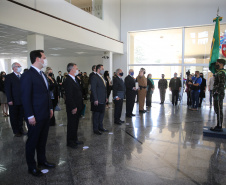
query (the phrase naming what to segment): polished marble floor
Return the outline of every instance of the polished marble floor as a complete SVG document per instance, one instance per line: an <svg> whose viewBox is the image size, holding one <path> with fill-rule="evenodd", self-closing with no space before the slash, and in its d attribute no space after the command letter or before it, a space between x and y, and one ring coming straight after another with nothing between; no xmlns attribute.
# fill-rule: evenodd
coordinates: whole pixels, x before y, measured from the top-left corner
<svg viewBox="0 0 226 185"><path fill-rule="evenodd" d="M50 185L54 184L65 185L83 184L108 185L127 185L170 184L174 185L197 184L226 184L226 139L209 138L203 137L202 130L204 126L214 126L216 122L216 117L213 110L207 106L203 106L200 111L195 112L189 111L185 105L181 105L174 107L170 104L161 105L157 103L153 104L146 114L139 114L137 104L135 104L134 111L137 117L129 118L125 118L125 102L123 110L122 119L126 121L122 126L114 125L113 120L114 109L112 107L106 110L104 121L105 128L110 130L111 133L105 133L100 136L92 134L91 114L88 101L85 117L80 120L79 133L79 138L84 141L84 146L89 146L88 150L81 147L77 149L73 149L66 147L66 119L65 106L61 100L61 111L56 113L57 125L50 128L47 146L47 156L48 160L57 164L57 168L51 170L42 177L38 178L32 176L27 173L27 168L25 160L25 148L26 136L19 138L14 137L10 127L9 118L0 117L0 185L33 185L37 184L44 185ZM226 110L224 116L226 118Z"/></svg>

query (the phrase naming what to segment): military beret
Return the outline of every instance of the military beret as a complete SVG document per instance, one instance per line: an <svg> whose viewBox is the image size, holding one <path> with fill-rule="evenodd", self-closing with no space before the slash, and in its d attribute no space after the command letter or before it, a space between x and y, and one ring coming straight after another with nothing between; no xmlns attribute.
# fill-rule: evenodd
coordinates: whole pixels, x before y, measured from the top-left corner
<svg viewBox="0 0 226 185"><path fill-rule="evenodd" d="M222 64L225 65L225 60L223 59L217 59L217 63L218 62Z"/></svg>

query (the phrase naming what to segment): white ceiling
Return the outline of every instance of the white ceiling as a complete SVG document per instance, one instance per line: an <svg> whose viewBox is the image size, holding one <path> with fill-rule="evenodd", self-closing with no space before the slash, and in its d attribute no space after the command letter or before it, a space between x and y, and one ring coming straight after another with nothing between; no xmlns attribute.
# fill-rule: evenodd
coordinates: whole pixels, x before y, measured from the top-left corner
<svg viewBox="0 0 226 185"><path fill-rule="evenodd" d="M60 39L44 35L44 47L45 53L47 56L64 57L70 57L91 56L102 56L104 53L104 51L97 48L92 47L73 42ZM11 43L17 41L27 41L27 36L35 33L28 31L9 26L1 24L0 25L0 58L20 58L27 57L28 53L27 52L27 44L23 45L21 45L17 43ZM56 49L60 49L61 50L56 50ZM50 49L53 48L55 49Z"/></svg>

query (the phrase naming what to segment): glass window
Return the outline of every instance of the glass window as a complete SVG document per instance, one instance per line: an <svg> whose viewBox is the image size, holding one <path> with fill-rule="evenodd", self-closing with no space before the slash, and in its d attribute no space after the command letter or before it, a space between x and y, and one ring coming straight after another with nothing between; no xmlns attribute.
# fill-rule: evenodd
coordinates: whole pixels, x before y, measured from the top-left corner
<svg viewBox="0 0 226 185"><path fill-rule="evenodd" d="M202 26L187 28L185 28L185 54L184 63L187 64L191 64L189 63L196 64L208 64L209 62L210 53L213 36L215 25L214 23L214 25L206 26ZM220 26L221 44L225 41L226 43L226 24L221 24ZM220 48L220 57L224 57L222 55L222 51Z"/></svg>
<svg viewBox="0 0 226 185"><path fill-rule="evenodd" d="M136 32L130 33L130 64L174 64L172 63L178 64L182 62L182 30L181 28L179 29L160 30L152 31Z"/></svg>
<svg viewBox="0 0 226 185"><path fill-rule="evenodd" d="M102 0L81 0L83 1L79 0L64 0L74 5L91 14L101 19L102 19Z"/></svg>

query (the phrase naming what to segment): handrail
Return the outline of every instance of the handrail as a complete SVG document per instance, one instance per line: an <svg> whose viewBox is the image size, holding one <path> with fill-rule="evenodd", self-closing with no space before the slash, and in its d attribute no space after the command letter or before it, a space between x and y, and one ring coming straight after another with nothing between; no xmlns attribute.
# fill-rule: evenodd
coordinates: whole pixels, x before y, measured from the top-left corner
<svg viewBox="0 0 226 185"><path fill-rule="evenodd" d="M53 18L64 22L80 28L91 32L107 38L121 43L124 43L120 41L115 39L102 34L97 32L84 27L78 25L63 19L57 17L52 15L39 10L33 8L23 4L15 1L13 0L6 0L8 1L18 5L26 8L37 12L42 14Z"/></svg>

